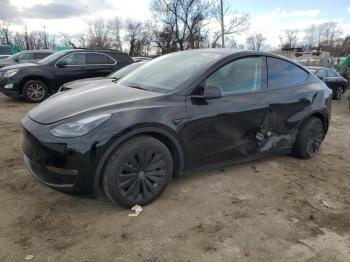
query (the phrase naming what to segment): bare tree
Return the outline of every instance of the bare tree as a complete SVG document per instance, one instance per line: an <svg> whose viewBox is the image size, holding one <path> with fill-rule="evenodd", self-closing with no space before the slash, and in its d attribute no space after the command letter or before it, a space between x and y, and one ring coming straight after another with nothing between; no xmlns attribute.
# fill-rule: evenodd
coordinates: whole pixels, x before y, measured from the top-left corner
<svg viewBox="0 0 350 262"><path fill-rule="evenodd" d="M108 21L108 25L107 26L110 33L112 37L112 43L113 47L117 50L122 51L122 44L120 36L121 24L121 20L117 17L116 17L113 19Z"/></svg>
<svg viewBox="0 0 350 262"><path fill-rule="evenodd" d="M49 38L48 34L46 30L46 26L44 25L42 30L40 31L39 32L39 37L41 38L42 44L42 48L47 49L49 48L49 41L48 37Z"/></svg>
<svg viewBox="0 0 350 262"><path fill-rule="evenodd" d="M107 25L105 21L105 20L100 18L100 19L95 20L94 22L89 25L88 38L89 43L89 47L94 48L110 48L111 43L110 42Z"/></svg>
<svg viewBox="0 0 350 262"><path fill-rule="evenodd" d="M26 45L24 36L23 34L19 32L15 32L13 35L12 40L12 44L16 46L21 48L26 49Z"/></svg>
<svg viewBox="0 0 350 262"><path fill-rule="evenodd" d="M163 29L166 29L168 33L171 32L173 39L178 46L179 50L194 48L199 45L198 43L203 41L202 29L209 23L212 14L213 0L172 0L168 1L162 0L152 0L152 10L154 13L156 21L164 24Z"/></svg>
<svg viewBox="0 0 350 262"><path fill-rule="evenodd" d="M29 38L29 34L28 31L27 26L24 27L24 31L23 35L25 44L25 49L29 50L30 49L31 49Z"/></svg>
<svg viewBox="0 0 350 262"><path fill-rule="evenodd" d="M318 46L319 42L318 35L319 30L318 26L313 24L314 25L312 25L305 29L305 33L304 40L305 46L309 49L311 49L317 46Z"/></svg>
<svg viewBox="0 0 350 262"><path fill-rule="evenodd" d="M297 39L298 34L298 30L296 29L288 29L283 33L285 33L284 36L280 35L279 38L281 43L282 49L285 48L289 49L294 48L296 47L298 38Z"/></svg>
<svg viewBox="0 0 350 262"><path fill-rule="evenodd" d="M129 18L126 22L126 37L125 37L129 44L129 55L132 56L138 56L139 54L140 44L142 32L142 24L141 22L130 19Z"/></svg>
<svg viewBox="0 0 350 262"><path fill-rule="evenodd" d="M79 47L84 48L86 48L88 44L88 35L87 37L86 33L80 33L77 39L78 43L79 43Z"/></svg>
<svg viewBox="0 0 350 262"><path fill-rule="evenodd" d="M260 51L261 47L263 43L266 39L267 38L264 38L262 34L253 34L249 36L248 36L246 40L247 47L252 50Z"/></svg>
<svg viewBox="0 0 350 262"><path fill-rule="evenodd" d="M10 24L5 20L3 20L0 24L0 37L1 43L7 45L11 45L11 39L12 33L9 28Z"/></svg>
<svg viewBox="0 0 350 262"><path fill-rule="evenodd" d="M339 27L337 22L333 22L331 21L321 25L321 31L320 29L321 37L321 41L326 44L332 47L333 45L334 40L342 34L342 30Z"/></svg>
<svg viewBox="0 0 350 262"><path fill-rule="evenodd" d="M223 16L228 18L229 17L231 18L230 19L222 25L220 5L219 4L215 6L213 14L216 21L220 24L220 28L223 26L224 32L224 37L226 37L237 34L240 34L248 30L250 25L249 20L250 18L248 14L241 14L237 11L231 11L230 7L227 4L223 11ZM215 47L219 46L218 42L222 36L222 31L221 29L214 31L211 47Z"/></svg>
<svg viewBox="0 0 350 262"><path fill-rule="evenodd" d="M61 31L60 35L62 44L66 46L67 46L71 47L76 48L76 46L72 39L72 36L66 33L62 33Z"/></svg>

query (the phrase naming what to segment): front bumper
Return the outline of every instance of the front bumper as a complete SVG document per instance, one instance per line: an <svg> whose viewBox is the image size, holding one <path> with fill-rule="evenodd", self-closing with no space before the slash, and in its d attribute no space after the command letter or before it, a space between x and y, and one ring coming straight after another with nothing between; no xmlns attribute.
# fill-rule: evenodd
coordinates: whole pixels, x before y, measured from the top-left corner
<svg viewBox="0 0 350 262"><path fill-rule="evenodd" d="M27 116L22 120L23 132L22 148L23 150L25 163L28 169L33 176L42 183L61 192L83 195L95 195L94 178L98 162L98 158L94 157L97 153L90 150L95 146L87 141L81 141L78 139L68 139L64 140L54 137L49 133L50 125L43 125L35 122Z"/></svg>
<svg viewBox="0 0 350 262"><path fill-rule="evenodd" d="M9 78L2 78L1 76L0 81L0 91L7 96L16 98L20 97L20 91L19 93L20 87L19 89L19 84L11 80L13 79ZM9 85L13 86L11 87L13 88L7 88L5 87Z"/></svg>

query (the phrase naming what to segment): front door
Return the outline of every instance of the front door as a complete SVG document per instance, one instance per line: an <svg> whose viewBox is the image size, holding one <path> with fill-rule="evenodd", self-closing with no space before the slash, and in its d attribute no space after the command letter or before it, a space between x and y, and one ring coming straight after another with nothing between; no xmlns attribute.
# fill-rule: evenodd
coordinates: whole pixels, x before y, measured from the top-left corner
<svg viewBox="0 0 350 262"><path fill-rule="evenodd" d="M61 61L68 63L63 67L55 67L55 79L58 86L58 87L65 83L75 80L89 77L86 62L86 53L81 52L78 52L67 55L59 61Z"/></svg>
<svg viewBox="0 0 350 262"><path fill-rule="evenodd" d="M266 88L267 84L266 75L266 58L262 56L250 56L233 61L221 67L204 81L198 89L209 88L214 85L220 87L224 96L216 99L199 100L194 97L188 96L186 101L187 105L188 117L187 121L184 125L182 137L184 137L189 160L187 168L194 168L202 166L246 157L257 152L257 144L256 135L263 120L266 109L264 104L259 98L259 93Z"/></svg>

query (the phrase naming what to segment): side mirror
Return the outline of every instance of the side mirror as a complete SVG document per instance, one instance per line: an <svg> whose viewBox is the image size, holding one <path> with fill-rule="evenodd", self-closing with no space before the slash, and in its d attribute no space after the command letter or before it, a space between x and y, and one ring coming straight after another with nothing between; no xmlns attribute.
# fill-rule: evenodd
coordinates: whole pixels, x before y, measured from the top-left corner
<svg viewBox="0 0 350 262"><path fill-rule="evenodd" d="M207 85L204 89L204 91L203 98L207 99L211 99L220 98L223 96L221 87L213 85Z"/></svg>
<svg viewBox="0 0 350 262"><path fill-rule="evenodd" d="M67 66L69 64L65 61L62 61L62 60L56 63L57 68L58 67L61 67L62 68Z"/></svg>
<svg viewBox="0 0 350 262"><path fill-rule="evenodd" d="M223 96L221 87L213 85L206 85L204 88L204 90L203 95L196 95L192 96L192 98L199 99L211 99L220 98Z"/></svg>

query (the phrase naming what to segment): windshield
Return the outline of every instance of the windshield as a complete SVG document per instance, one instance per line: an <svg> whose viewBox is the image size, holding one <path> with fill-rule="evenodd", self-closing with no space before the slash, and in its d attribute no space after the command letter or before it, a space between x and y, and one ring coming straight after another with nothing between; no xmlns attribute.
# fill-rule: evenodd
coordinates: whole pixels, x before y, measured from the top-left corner
<svg viewBox="0 0 350 262"><path fill-rule="evenodd" d="M127 86L136 87L152 91L169 92L181 86L186 81L199 72L205 69L221 55L209 51L205 52L193 51L191 52L185 51L162 56L149 62L142 67L126 76L122 79L120 83Z"/></svg>
<svg viewBox="0 0 350 262"><path fill-rule="evenodd" d="M140 62L138 63L134 63L124 67L121 69L115 72L114 72L107 76L107 78L113 78L118 80L119 79L123 77L136 69L145 64Z"/></svg>
<svg viewBox="0 0 350 262"><path fill-rule="evenodd" d="M31 52L30 52L23 51L19 52L15 54L11 57L11 59L24 60L29 60L33 59L33 53Z"/></svg>
<svg viewBox="0 0 350 262"><path fill-rule="evenodd" d="M25 52L22 51L20 52L19 52L11 56L11 60L13 57L13 59L17 58L23 54Z"/></svg>
<svg viewBox="0 0 350 262"><path fill-rule="evenodd" d="M45 64L43 65L49 64L57 59L66 53L68 52L66 51L61 51L57 52L46 57L38 62L38 64Z"/></svg>

